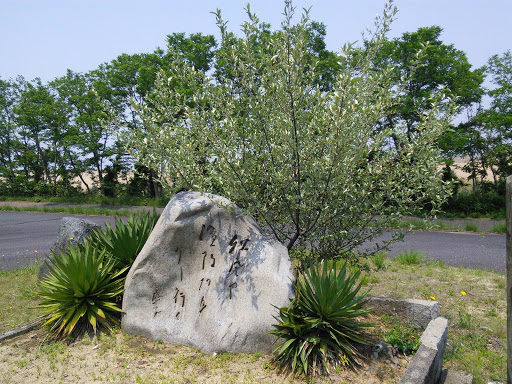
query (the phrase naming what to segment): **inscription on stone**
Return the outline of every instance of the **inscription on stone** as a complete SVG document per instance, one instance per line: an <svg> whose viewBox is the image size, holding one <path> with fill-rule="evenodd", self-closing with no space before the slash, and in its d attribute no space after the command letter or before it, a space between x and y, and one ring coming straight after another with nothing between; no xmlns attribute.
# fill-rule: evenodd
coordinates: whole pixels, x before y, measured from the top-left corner
<svg viewBox="0 0 512 384"><path fill-rule="evenodd" d="M272 327L277 307L287 306L293 293L293 275L289 258L285 247L266 236L251 217L242 215L229 201L218 196L188 192L179 194L168 204L154 230L130 271L126 281L124 294L122 327L128 333L144 335L156 339L198 347L207 352L226 351L237 352L272 351L273 336L266 334Z"/></svg>

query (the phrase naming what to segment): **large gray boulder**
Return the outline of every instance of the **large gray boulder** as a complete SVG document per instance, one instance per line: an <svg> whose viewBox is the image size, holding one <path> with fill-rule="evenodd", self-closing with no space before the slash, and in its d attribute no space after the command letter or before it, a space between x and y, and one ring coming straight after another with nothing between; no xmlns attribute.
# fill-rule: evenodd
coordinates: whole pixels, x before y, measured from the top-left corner
<svg viewBox="0 0 512 384"><path fill-rule="evenodd" d="M168 204L127 276L123 301L122 329L129 334L141 335L171 343L183 344L198 348L205 352L271 352L275 338L267 333L276 322L273 316L278 314L276 307L288 306L293 294L293 272L287 249L281 244L266 236L252 217L241 215L239 210L228 200L214 195L202 195L197 192L184 192L176 195Z"/></svg>
<svg viewBox="0 0 512 384"><path fill-rule="evenodd" d="M57 237L51 249L51 252L58 253L67 249L71 245L75 245L79 243L83 243L85 239L91 235L92 231L99 227L99 225L91 221L72 217L63 217L61 220ZM45 263L43 262L38 272L38 279L39 281L49 273L49 269L47 264L51 259L51 253Z"/></svg>

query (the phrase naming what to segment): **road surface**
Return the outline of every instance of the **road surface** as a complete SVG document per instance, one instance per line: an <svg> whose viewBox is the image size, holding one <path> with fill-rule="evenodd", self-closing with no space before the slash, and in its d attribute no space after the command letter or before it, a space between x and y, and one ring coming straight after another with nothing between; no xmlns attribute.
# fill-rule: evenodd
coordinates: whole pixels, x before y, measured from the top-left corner
<svg viewBox="0 0 512 384"><path fill-rule="evenodd" d="M55 240L57 235L61 219L64 217L79 217L100 224L108 222L113 226L115 218L106 216L92 216L51 213L20 212L0 211L0 270L8 270L33 263L39 260L43 260L45 256L49 251Z"/></svg>
<svg viewBox="0 0 512 384"><path fill-rule="evenodd" d="M463 232L414 231L405 235L404 241L393 245L390 256L412 248L422 252L430 259L439 259L449 265L490 270L504 271L506 263L506 244L505 235L499 234L482 234ZM42 260L52 245L57 235L61 218L67 216L81 217L99 224L114 223L114 218L103 216L90 216L50 213L12 212L0 211L0 270L6 270L33 263L38 260Z"/></svg>

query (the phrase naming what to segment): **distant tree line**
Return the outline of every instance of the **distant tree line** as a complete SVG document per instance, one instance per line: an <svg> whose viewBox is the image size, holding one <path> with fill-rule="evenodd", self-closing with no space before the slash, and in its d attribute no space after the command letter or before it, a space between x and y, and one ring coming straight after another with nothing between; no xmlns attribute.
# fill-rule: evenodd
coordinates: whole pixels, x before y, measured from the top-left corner
<svg viewBox="0 0 512 384"><path fill-rule="evenodd" d="M162 194L159 169L140 165L129 155L121 133L145 126L141 109L154 107L157 77L172 79L172 68L176 60L185 62L219 80L236 76L235 70L226 58L226 46L217 47L216 39L211 35L175 33L167 36L167 48L139 54L125 54L86 73L77 73L70 70L64 75L45 84L39 79L29 81L21 77L0 81L0 195L36 195L67 196L83 192L71 181L79 178L88 194L95 193L95 189L83 176L88 173L94 176L100 193L108 197L122 193L156 197ZM373 70L380 71L392 65L390 79L401 91L383 119L375 126L375 130L400 129L409 141L422 133L418 130L434 94L442 88L454 98L459 113L466 116L463 121L447 130L438 143L445 160L444 179L453 180L454 192L460 183L453 177L453 157L460 156L468 159L463 169L468 172L473 192L479 194L492 193L504 195L504 178L512 172L512 57L510 51L491 57L485 67L472 69L464 52L441 41L442 28L434 26L403 34L400 38L385 41L373 59ZM315 83L321 90L330 91L344 65L339 55L326 49L325 41L326 29L322 23L312 21L308 23L307 44L309 59L315 66ZM250 42L255 47L267 44L274 33L265 23L258 38ZM132 175L128 185L119 186L119 176L128 172ZM229 35L233 46L242 47L246 42L234 35ZM183 95L192 92L188 83L172 84L180 88ZM395 135L389 138L395 146L400 146L401 137ZM483 83L487 76L494 86L485 90ZM364 56L371 46L358 47L359 54ZM485 95L490 99L489 106L484 108L481 101Z"/></svg>

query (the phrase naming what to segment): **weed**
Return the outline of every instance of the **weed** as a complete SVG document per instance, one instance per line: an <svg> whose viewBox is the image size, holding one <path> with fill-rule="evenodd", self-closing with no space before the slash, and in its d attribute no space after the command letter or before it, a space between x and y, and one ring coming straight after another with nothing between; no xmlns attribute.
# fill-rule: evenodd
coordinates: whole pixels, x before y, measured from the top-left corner
<svg viewBox="0 0 512 384"><path fill-rule="evenodd" d="M377 252L376 254L371 257L372 261L375 266L377 271L382 270L380 269L385 269L386 266L385 263L387 257L387 253L385 252Z"/></svg>
<svg viewBox="0 0 512 384"><path fill-rule="evenodd" d="M507 231L507 227L506 223L500 223L492 226L488 231L488 232L493 233L500 233L505 234Z"/></svg>
<svg viewBox="0 0 512 384"><path fill-rule="evenodd" d="M477 225L473 223L469 222L470 223L465 223L464 228L465 231L474 232L478 232L479 230Z"/></svg>
<svg viewBox="0 0 512 384"><path fill-rule="evenodd" d="M370 275L366 273L362 275L361 276L359 280L361 286L367 286L369 283L370 279Z"/></svg>
<svg viewBox="0 0 512 384"><path fill-rule="evenodd" d="M399 263L403 265L417 265L421 263L425 258L425 257L422 253L422 252L412 249L410 250L405 250L400 254L397 256L398 255L394 255L395 259L398 260Z"/></svg>
<svg viewBox="0 0 512 384"><path fill-rule="evenodd" d="M472 327L472 315L468 313L464 310L459 310L458 313L458 326L463 329L471 329Z"/></svg>
<svg viewBox="0 0 512 384"><path fill-rule="evenodd" d="M425 261L428 266L441 268L446 267L446 264L440 259L433 260L429 259Z"/></svg>
<svg viewBox="0 0 512 384"><path fill-rule="evenodd" d="M385 332L382 336L386 342L390 344L401 352L407 355L415 353L419 347L420 331L414 327L409 324L405 323L393 323L390 331Z"/></svg>

